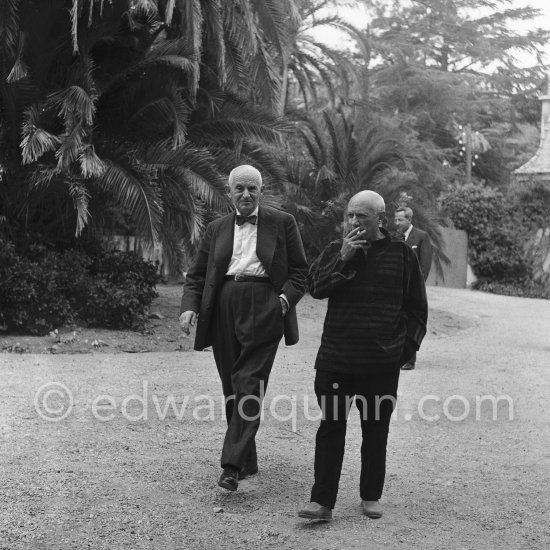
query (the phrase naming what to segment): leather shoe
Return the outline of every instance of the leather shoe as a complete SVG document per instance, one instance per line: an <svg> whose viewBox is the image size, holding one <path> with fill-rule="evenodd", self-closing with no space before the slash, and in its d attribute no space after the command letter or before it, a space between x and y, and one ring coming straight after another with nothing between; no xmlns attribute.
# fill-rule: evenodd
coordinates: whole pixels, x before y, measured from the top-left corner
<svg viewBox="0 0 550 550"><path fill-rule="evenodd" d="M405 363L401 368L401 370L414 370L415 368L415 364L411 363Z"/></svg>
<svg viewBox="0 0 550 550"><path fill-rule="evenodd" d="M255 465L251 465L245 464L239 473L239 480L243 480L247 477L252 476L258 473L258 468L257 464Z"/></svg>
<svg viewBox="0 0 550 550"><path fill-rule="evenodd" d="M324 521L332 520L332 510L328 507L322 505L315 502L311 502L297 512L299 517L314 520L326 520Z"/></svg>
<svg viewBox="0 0 550 550"><path fill-rule="evenodd" d="M381 518L383 513L382 508L378 501L372 501L362 500L362 507L364 515L370 518L375 519Z"/></svg>
<svg viewBox="0 0 550 550"><path fill-rule="evenodd" d="M230 491L236 491L238 487L238 481L239 477L238 470L232 467L226 467L223 471L218 482L218 485L223 488Z"/></svg>

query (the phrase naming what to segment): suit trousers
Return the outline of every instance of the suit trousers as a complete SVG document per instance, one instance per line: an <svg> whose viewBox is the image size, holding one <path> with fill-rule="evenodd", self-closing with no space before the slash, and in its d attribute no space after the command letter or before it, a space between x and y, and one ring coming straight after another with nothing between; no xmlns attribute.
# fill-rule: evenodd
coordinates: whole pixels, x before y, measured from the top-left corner
<svg viewBox="0 0 550 550"><path fill-rule="evenodd" d="M360 416L362 435L360 487L360 496L362 500L377 500L381 497L384 485L386 466L386 450L390 419L395 406L399 376L399 367L383 373L360 375L316 370L315 393L322 412L322 418L316 437L314 472L314 483L311 494L311 500L332 509L336 501L344 454L347 420L354 397Z"/></svg>
<svg viewBox="0 0 550 550"><path fill-rule="evenodd" d="M218 293L215 316L213 322L213 351L225 398L226 408L227 429L224 440L221 457L221 468L229 466L241 469L246 465L253 466L257 464L255 437L260 424L262 404L276 352L284 330L284 323L279 296L269 282L240 282L227 280L222 285Z"/></svg>

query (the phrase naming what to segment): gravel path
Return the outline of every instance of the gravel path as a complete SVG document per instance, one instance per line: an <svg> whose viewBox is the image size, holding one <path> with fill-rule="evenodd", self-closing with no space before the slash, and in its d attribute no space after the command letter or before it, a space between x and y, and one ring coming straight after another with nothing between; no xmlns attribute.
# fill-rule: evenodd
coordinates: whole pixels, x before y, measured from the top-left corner
<svg viewBox="0 0 550 550"><path fill-rule="evenodd" d="M550 302L506 297L468 291L429 287L433 322L414 371L402 373L397 408L390 433L387 483L382 503L386 512L381 520L370 520L361 514L358 487L360 429L356 413L350 418L346 454L338 500L331 523L307 522L296 517L296 510L307 501L312 480L313 452L318 410L314 402L312 364L319 342L325 304L306 297L300 307L302 339L299 345L279 350L265 404L265 418L258 437L260 474L240 483L238 492L229 494L216 486L224 424L221 414L220 388L210 352L58 355L0 354L0 476L0 550L132 549L379 549L546 549L550 547L550 519L548 489L550 485L549 407L550 383ZM165 411L171 398L177 407ZM498 399L494 410L489 398Z"/></svg>

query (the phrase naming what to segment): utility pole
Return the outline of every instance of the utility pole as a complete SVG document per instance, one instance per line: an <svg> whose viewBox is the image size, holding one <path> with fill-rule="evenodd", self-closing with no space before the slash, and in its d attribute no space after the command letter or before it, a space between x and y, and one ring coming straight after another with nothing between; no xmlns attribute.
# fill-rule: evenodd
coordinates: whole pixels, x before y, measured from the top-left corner
<svg viewBox="0 0 550 550"><path fill-rule="evenodd" d="M471 126L472 125L468 124L464 126L465 127L460 126L461 133L459 138L459 142L461 146L460 156L465 156L466 183L468 184L472 182L472 165L475 164L472 159L473 141Z"/></svg>
<svg viewBox="0 0 550 550"><path fill-rule="evenodd" d="M464 145L465 149L466 174L466 184L470 184L472 180L471 178L472 160L472 141L471 128L470 124L467 124L464 129L465 141Z"/></svg>

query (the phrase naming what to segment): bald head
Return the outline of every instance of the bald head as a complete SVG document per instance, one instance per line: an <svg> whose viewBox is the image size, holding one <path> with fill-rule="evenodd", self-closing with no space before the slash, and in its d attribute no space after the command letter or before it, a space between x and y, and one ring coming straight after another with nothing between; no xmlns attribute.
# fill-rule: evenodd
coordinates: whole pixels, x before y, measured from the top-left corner
<svg viewBox="0 0 550 550"><path fill-rule="evenodd" d="M247 181L256 183L260 188L262 184L262 180L261 173L257 169L252 166L248 165L242 165L238 166L231 171L229 175L228 182L230 188L233 188L237 182Z"/></svg>
<svg viewBox="0 0 550 550"><path fill-rule="evenodd" d="M382 196L375 192L370 190L363 190L358 193L351 198L348 204L348 210L351 206L355 207L359 205L368 209L377 214L385 212L385 204L384 200Z"/></svg>
<svg viewBox="0 0 550 550"><path fill-rule="evenodd" d="M373 191L365 190L358 193L351 198L348 204L346 214L346 221L344 231L347 234L354 229L359 228L364 239L370 242L384 237L379 228L385 217L385 203L381 195Z"/></svg>

